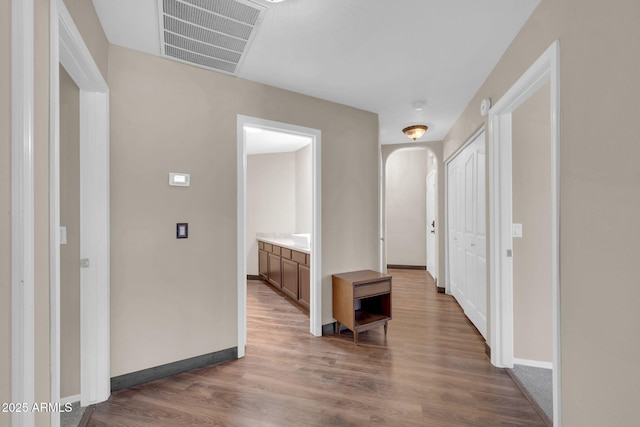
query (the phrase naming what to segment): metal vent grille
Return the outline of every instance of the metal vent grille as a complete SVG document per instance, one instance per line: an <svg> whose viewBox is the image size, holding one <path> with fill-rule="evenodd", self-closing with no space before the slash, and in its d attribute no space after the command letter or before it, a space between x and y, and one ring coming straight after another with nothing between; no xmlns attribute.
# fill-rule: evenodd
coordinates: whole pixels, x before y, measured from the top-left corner
<svg viewBox="0 0 640 427"><path fill-rule="evenodd" d="M162 54L173 59L229 74L236 75L252 40L265 8L248 0L159 0L160 20L162 29L161 42Z"/></svg>

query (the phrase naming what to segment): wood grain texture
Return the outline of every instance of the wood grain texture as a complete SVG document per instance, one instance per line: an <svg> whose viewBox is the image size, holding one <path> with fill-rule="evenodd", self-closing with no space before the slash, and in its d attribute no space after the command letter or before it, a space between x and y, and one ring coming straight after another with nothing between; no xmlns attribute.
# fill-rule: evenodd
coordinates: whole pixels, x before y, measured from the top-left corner
<svg viewBox="0 0 640 427"><path fill-rule="evenodd" d="M248 345L243 359L182 374L114 393L109 401L96 405L88 426L435 426L439 427L482 426L546 426L543 421L504 370L492 367L484 352L484 340L470 324L453 298L436 292L433 283L427 282L425 271L397 270L389 273L393 276L394 318L386 340L381 327L360 334L358 346L354 346L349 332L318 338L309 335L308 318L301 308L276 293L270 286L258 281L248 281Z"/></svg>

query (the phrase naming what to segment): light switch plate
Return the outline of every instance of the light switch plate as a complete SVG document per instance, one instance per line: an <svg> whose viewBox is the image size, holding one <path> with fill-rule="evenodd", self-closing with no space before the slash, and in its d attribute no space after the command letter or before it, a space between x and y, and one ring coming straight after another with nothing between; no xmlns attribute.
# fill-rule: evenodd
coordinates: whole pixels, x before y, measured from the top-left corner
<svg viewBox="0 0 640 427"><path fill-rule="evenodd" d="M66 226L60 226L60 244L62 245L66 245L67 243L67 233Z"/></svg>
<svg viewBox="0 0 640 427"><path fill-rule="evenodd" d="M516 223L512 224L512 237L520 238L523 237L523 228L522 224L519 224Z"/></svg>
<svg viewBox="0 0 640 427"><path fill-rule="evenodd" d="M172 186L176 186L189 187L190 185L190 174L184 173L169 173L169 185Z"/></svg>

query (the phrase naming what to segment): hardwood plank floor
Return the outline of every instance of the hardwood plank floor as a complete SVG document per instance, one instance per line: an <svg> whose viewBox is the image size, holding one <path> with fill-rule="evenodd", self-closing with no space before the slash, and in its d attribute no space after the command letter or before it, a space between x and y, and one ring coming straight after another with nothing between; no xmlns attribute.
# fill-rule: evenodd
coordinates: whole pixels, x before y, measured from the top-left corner
<svg viewBox="0 0 640 427"><path fill-rule="evenodd" d="M248 345L243 359L186 373L114 393L108 401L96 406L87 425L92 426L371 426L482 426L546 426L543 421L504 370L492 367L484 351L484 340L467 319L452 297L438 293L424 270L388 270L393 277L393 315L386 340L382 327L361 333L357 347L349 330L337 335L316 338L309 334L308 317L296 306L259 281L248 281Z"/></svg>

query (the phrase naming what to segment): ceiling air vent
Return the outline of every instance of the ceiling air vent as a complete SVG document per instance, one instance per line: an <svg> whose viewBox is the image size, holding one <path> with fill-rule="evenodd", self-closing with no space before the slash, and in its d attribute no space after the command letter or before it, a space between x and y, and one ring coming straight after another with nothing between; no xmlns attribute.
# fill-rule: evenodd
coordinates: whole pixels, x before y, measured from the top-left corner
<svg viewBox="0 0 640 427"><path fill-rule="evenodd" d="M159 0L161 35L161 49L164 56L183 62L232 75L236 75L254 36L256 27L261 20L265 7L247 0Z"/></svg>

